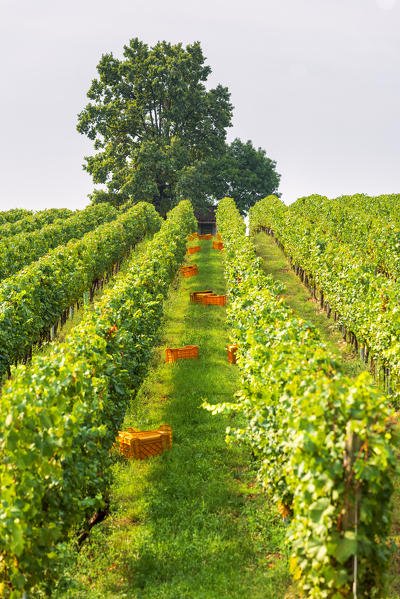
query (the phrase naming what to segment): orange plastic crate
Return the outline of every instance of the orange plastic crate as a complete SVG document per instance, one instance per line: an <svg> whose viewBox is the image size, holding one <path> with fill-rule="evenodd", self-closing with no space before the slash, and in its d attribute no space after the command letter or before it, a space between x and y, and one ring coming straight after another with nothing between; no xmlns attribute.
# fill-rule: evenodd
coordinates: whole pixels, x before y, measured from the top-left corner
<svg viewBox="0 0 400 599"><path fill-rule="evenodd" d="M198 234L196 231L195 233L189 234L188 237L189 240L193 240L197 238L198 238Z"/></svg>
<svg viewBox="0 0 400 599"><path fill-rule="evenodd" d="M213 241L213 249L223 250L224 246L222 242L223 241Z"/></svg>
<svg viewBox="0 0 400 599"><path fill-rule="evenodd" d="M129 428L125 431L120 431L116 440L119 445L119 449L121 454L128 458L143 459L156 455L160 455L166 450L172 448L172 430L170 425L161 425L157 430L143 431L139 431L133 428Z"/></svg>
<svg viewBox="0 0 400 599"><path fill-rule="evenodd" d="M212 290L204 290L206 291L191 292L190 295L190 301L193 303L202 303L202 297L205 295L209 295L213 294Z"/></svg>
<svg viewBox="0 0 400 599"><path fill-rule="evenodd" d="M125 434L118 437L120 453L128 458L145 459L154 455L160 455L167 449L165 440L163 443L163 436L159 433L148 433L140 436L133 434Z"/></svg>
<svg viewBox="0 0 400 599"><path fill-rule="evenodd" d="M225 306L226 304L226 295L217 295L214 294L210 295L203 295L202 298L202 304L205 305L218 305Z"/></svg>
<svg viewBox="0 0 400 599"><path fill-rule="evenodd" d="M186 254L190 255L195 253L201 251L201 247L199 246L192 246L187 249Z"/></svg>
<svg viewBox="0 0 400 599"><path fill-rule="evenodd" d="M180 359L198 359L198 346L193 346L189 345L191 346L187 346L179 348L166 348L166 362L169 363L174 362Z"/></svg>
<svg viewBox="0 0 400 599"><path fill-rule="evenodd" d="M151 434L160 434L164 436L163 443L168 449L172 449L172 429L170 425L162 425L155 430L141 431L132 427L128 427L123 433L130 433L128 434L139 438L144 437Z"/></svg>
<svg viewBox="0 0 400 599"><path fill-rule="evenodd" d="M158 427L157 432L164 434L167 440L168 445L168 449L172 449L172 441L173 443L172 434L172 429L170 425L160 425L162 426Z"/></svg>
<svg viewBox="0 0 400 599"><path fill-rule="evenodd" d="M212 238L212 234L201 234L203 235L198 235L198 238L201 240L211 240Z"/></svg>
<svg viewBox="0 0 400 599"><path fill-rule="evenodd" d="M198 268L196 264L192 265L190 265L181 267L180 270L181 273L183 277L189 277L194 276L198 274Z"/></svg>
<svg viewBox="0 0 400 599"><path fill-rule="evenodd" d="M236 364L237 362L236 355L238 347L237 345L228 345L227 348L228 361L232 364Z"/></svg>

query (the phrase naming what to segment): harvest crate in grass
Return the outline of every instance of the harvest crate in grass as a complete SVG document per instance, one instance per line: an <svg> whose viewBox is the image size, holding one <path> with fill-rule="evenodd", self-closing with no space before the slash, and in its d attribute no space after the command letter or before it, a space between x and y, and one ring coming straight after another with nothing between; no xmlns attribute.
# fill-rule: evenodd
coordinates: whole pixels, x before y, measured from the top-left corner
<svg viewBox="0 0 400 599"><path fill-rule="evenodd" d="M211 294L215 295L212 290L203 290L205 291L191 292L190 295L190 301L193 303L202 303L202 297L205 295L211 295Z"/></svg>
<svg viewBox="0 0 400 599"><path fill-rule="evenodd" d="M189 234L188 237L189 240L193 240L197 238L198 238L198 234L196 231L195 233Z"/></svg>
<svg viewBox="0 0 400 599"><path fill-rule="evenodd" d="M166 348L166 362L169 363L174 362L180 359L198 359L198 346L189 345L184 347L178 348L169 348L171 347Z"/></svg>
<svg viewBox="0 0 400 599"><path fill-rule="evenodd" d="M184 266L180 268L180 271L183 277L189 277L194 276L198 274L198 269L197 264L193 264L193 265Z"/></svg>
<svg viewBox="0 0 400 599"><path fill-rule="evenodd" d="M226 304L226 295L221 295L211 294L209 295L203 295L201 300L203 305L218 305L225 306Z"/></svg>
<svg viewBox="0 0 400 599"><path fill-rule="evenodd" d="M232 364L236 364L237 362L236 355L238 347L239 346L235 344L233 345L228 345L227 348L228 361Z"/></svg>
<svg viewBox="0 0 400 599"><path fill-rule="evenodd" d="M224 246L222 241L213 241L213 249L215 249L222 250Z"/></svg>
<svg viewBox="0 0 400 599"><path fill-rule="evenodd" d="M201 251L201 247L199 246L193 246L191 247L190 247L186 250L186 254L190 255L195 253Z"/></svg>
<svg viewBox="0 0 400 599"><path fill-rule="evenodd" d="M198 235L198 238L201 240L211 240L212 238L212 234L201 234L203 235Z"/></svg>
<svg viewBox="0 0 400 599"><path fill-rule="evenodd" d="M119 431L117 441L119 448L121 454L128 458L142 459L146 459L152 456L161 454L168 449L172 449L172 430L170 425L161 425L157 430L141 431L130 427L123 431Z"/></svg>

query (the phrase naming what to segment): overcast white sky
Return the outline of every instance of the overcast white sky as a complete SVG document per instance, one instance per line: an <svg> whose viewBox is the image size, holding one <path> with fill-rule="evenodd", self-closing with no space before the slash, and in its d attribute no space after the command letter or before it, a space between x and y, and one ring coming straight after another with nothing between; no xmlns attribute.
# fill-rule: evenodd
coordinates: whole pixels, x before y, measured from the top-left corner
<svg viewBox="0 0 400 599"><path fill-rule="evenodd" d="M250 139L277 162L277 170L282 174L280 190L288 203L303 195L314 193L335 196L345 193L400 193L400 0L107 0L0 0L1 89L0 94L0 209L61 207L80 208L88 203L87 195L93 188L91 178L82 168L83 156L91 153L92 143L76 131L76 116L86 103L86 94L102 53L121 55L123 45L136 36L151 45L162 39L186 44L199 40L213 72L209 83L228 85L234 107L234 123L228 138Z"/></svg>

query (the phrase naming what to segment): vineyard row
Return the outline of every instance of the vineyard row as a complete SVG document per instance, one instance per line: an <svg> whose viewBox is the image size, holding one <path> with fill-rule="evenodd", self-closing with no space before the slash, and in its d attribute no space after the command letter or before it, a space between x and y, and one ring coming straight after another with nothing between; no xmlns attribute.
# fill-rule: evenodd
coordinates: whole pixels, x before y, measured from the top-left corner
<svg viewBox="0 0 400 599"><path fill-rule="evenodd" d="M281 286L264 275L252 242L245 234L245 226L232 200L227 198L220 202L217 212L217 224L225 245L225 270L230 302L228 311L234 342L238 344L238 360L241 376L241 388L235 403L208 408L214 411L229 410L243 414L247 426L229 430L229 435L248 442L261 464L260 477L268 493L278 503L279 511L289 522L287 538L290 546L292 571L305 595L315 599L350 596L355 589L357 597L370 598L384 589L390 554L390 499L393 489L392 480L396 465L392 440L393 416L386 400L373 385L370 376L365 372L353 381L342 374L339 365L327 350L312 325L296 317L284 301Z"/></svg>
<svg viewBox="0 0 400 599"><path fill-rule="evenodd" d="M185 255L187 234L193 231L196 225L190 202L182 202L168 214L159 231L147 245L145 254L134 256L127 272L117 276L115 284L71 332L65 343L56 345L47 357L34 357L30 366L19 365L3 388L0 406L0 452L2 456L0 467L0 584L4 598L15 599L43 582L41 588L50 594L62 554L62 543L74 527L80 526L98 509L103 507L110 483L111 450L116 434L122 423L127 404L137 391L146 371L162 316L163 302L169 287Z"/></svg>
<svg viewBox="0 0 400 599"><path fill-rule="evenodd" d="M296 221L301 222L302 227L312 227L312 232L314 236L318 237L320 245L329 243L331 239L347 246L346 253L353 252L353 259L374 273L380 272L391 278L398 278L400 271L400 215L398 206L400 201L400 196L380 196L372 198L363 195L345 196L334 199L329 199L323 196L315 195L301 198L292 204L287 212Z"/></svg>
<svg viewBox="0 0 400 599"><path fill-rule="evenodd" d="M309 217L294 212L274 196L269 196L255 205L250 212L250 227L252 234L259 230L263 230L275 237L288 257L294 270L310 288L329 316L333 314L346 339L354 345L364 360L369 363L373 374L383 373L386 391L395 395L399 393L400 369L400 311L398 305L398 299L400 295L400 282L373 268L360 259L360 254L341 240L327 233L323 234L318 226L318 213L314 213L313 220Z"/></svg>
<svg viewBox="0 0 400 599"><path fill-rule="evenodd" d="M18 216L15 220L6 220L7 216L3 216L3 221L1 217L7 213L0 213L0 240L8 238L20 233L25 233L35 231L48 224L50 224L57 220L68 218L74 214L70 209L59 209L53 208L37 212L33 214L23 210L19 211L15 211ZM27 215L23 215L25 211Z"/></svg>
<svg viewBox="0 0 400 599"><path fill-rule="evenodd" d="M0 226L9 223L13 223L32 214L32 212L28 210L22 209L11 209L7 211L0 211Z"/></svg>
<svg viewBox="0 0 400 599"><path fill-rule="evenodd" d="M80 239L85 234L91 231L101 224L114 220L119 214L117 210L108 204L104 203L97 205L91 205L84 210L80 211L65 219L57 219L54 223L45 225L38 230L26 233L15 234L11 239L0 240L0 281L14 274L26 266L42 257L51 250L66 243L72 239Z"/></svg>
<svg viewBox="0 0 400 599"><path fill-rule="evenodd" d="M151 204L142 202L133 207L113 221L101 225L77 241L73 240L64 246L58 247L36 262L3 281L0 285L0 377L9 372L11 365L29 359L32 353L32 347L50 338L50 330L66 319L69 309L82 299L84 293L89 291L92 299L94 291L103 277L112 272L114 264L119 263L126 254L146 235L151 235L159 229L162 221Z"/></svg>

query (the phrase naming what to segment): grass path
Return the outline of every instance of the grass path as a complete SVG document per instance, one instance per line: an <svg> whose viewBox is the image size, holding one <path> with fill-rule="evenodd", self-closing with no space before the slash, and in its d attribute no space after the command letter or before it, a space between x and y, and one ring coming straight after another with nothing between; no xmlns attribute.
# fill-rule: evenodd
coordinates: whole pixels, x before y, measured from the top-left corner
<svg viewBox="0 0 400 599"><path fill-rule="evenodd" d="M324 342L326 343L330 350L341 362L344 372L349 376L355 376L368 368L352 351L350 345L343 341L342 337L335 327L332 321L328 319L325 313L318 309L318 303L312 299L310 292L291 269L282 250L278 247L273 238L264 233L260 233L255 236L256 250L263 259L264 271L285 285L285 298L296 314L313 323L318 329ZM395 492L393 502L393 516L392 535L397 547L392 560L391 573L392 579L388 599L400 599L400 481L398 477L395 482Z"/></svg>
<svg viewBox="0 0 400 599"><path fill-rule="evenodd" d="M201 242L202 251L187 259L199 265L199 276L178 280L165 306L165 320L159 346L155 351L152 367L136 399L132 401L124 425L144 429L156 427L163 423L172 425L174 444L171 452L144 462L118 460L115 464L110 516L92 530L91 537L77 556L72 555L66 591L59 590L56 597L90 599L216 599L221 598L283 599L290 586L287 561L283 548L284 526L280 517L257 487L250 454L245 447L225 444L225 429L235 416L214 416L200 407L202 402L217 403L232 398L238 387L237 368L227 363L226 350L229 336L224 307L189 304L189 291L210 288L217 292L224 292L222 260L220 252L211 249L211 241ZM188 344L199 345L199 360L165 364L165 346L182 346Z"/></svg>
<svg viewBox="0 0 400 599"><path fill-rule="evenodd" d="M357 357L352 350L351 346L344 341L342 336L335 326L332 320L328 319L325 312L319 309L319 304L312 297L307 287L303 284L290 267L283 252L277 245L273 238L264 233L260 233L255 236L255 241L257 252L264 260L263 268L266 273L271 275L277 280L285 285L284 299L297 315L313 323L319 331L322 339L334 356L340 360L344 371L349 376L357 376L360 372L368 370L368 366Z"/></svg>

